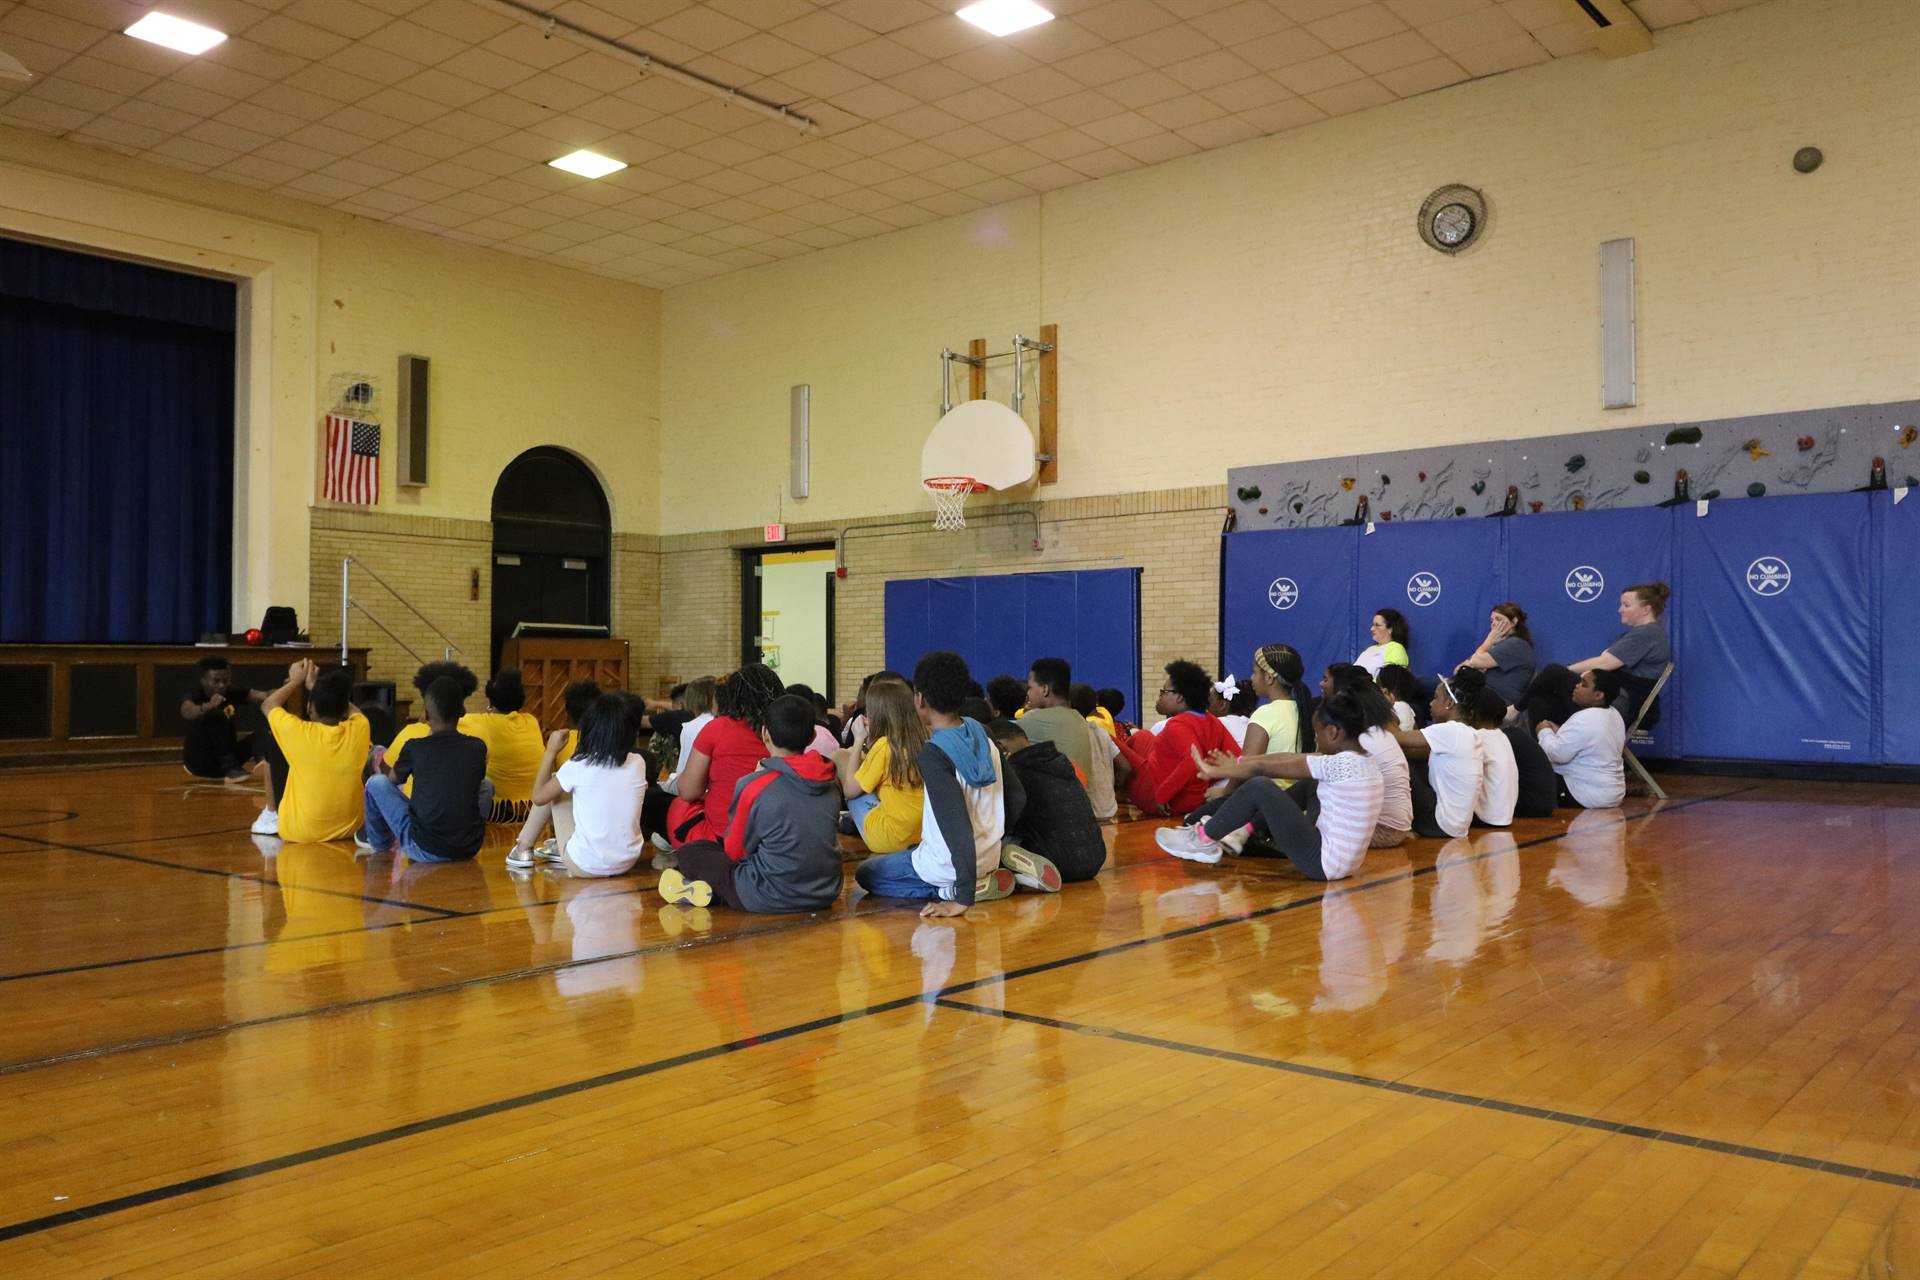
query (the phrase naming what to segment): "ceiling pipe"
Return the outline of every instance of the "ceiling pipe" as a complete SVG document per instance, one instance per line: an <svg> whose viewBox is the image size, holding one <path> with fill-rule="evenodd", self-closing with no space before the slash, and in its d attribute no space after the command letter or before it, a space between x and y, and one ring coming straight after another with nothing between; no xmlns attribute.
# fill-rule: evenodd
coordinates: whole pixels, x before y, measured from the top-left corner
<svg viewBox="0 0 1920 1280"><path fill-rule="evenodd" d="M471 0L475 4L539 30L548 38L561 38L592 51L626 62L644 72L681 84L792 127L804 135L820 132L819 123L778 103L762 99L737 88L661 60L641 50L594 33L551 14L513 0Z"/></svg>

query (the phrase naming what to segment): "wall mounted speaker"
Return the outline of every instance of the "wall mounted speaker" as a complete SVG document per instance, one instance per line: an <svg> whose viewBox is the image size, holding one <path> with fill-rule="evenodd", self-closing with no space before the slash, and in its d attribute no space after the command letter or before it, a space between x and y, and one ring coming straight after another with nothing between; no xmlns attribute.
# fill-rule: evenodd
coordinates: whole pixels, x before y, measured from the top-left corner
<svg viewBox="0 0 1920 1280"><path fill-rule="evenodd" d="M429 402L429 360L425 357L402 354L398 360L397 429L396 461L397 483L403 487L421 487L428 482Z"/></svg>
<svg viewBox="0 0 1920 1280"><path fill-rule="evenodd" d="M797 384L790 389L790 495L796 499L805 498L810 494L810 384Z"/></svg>

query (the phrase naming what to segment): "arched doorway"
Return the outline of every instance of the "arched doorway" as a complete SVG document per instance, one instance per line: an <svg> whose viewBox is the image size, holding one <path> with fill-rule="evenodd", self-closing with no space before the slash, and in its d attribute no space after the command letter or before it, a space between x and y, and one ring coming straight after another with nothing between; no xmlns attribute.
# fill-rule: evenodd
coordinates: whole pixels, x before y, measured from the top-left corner
<svg viewBox="0 0 1920 1280"><path fill-rule="evenodd" d="M504 470L493 493L492 660L497 667L502 644L520 623L581 623L606 625L609 621L610 514L606 496L593 472L576 456L556 447L539 447L519 455Z"/></svg>

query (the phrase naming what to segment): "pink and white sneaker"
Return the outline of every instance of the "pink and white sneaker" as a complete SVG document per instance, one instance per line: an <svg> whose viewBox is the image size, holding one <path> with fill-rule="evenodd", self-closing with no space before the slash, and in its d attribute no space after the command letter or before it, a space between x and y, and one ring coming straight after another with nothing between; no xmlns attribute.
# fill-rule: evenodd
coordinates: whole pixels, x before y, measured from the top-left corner
<svg viewBox="0 0 1920 1280"><path fill-rule="evenodd" d="M1202 823L1191 826L1176 828L1163 828L1155 832L1156 843L1166 852L1181 859L1207 864L1219 864L1223 855L1221 844L1208 838Z"/></svg>

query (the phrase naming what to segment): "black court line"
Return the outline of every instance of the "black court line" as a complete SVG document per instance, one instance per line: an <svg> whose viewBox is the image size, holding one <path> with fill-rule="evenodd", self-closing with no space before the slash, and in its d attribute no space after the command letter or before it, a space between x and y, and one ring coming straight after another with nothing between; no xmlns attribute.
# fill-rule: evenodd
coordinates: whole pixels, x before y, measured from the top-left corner
<svg viewBox="0 0 1920 1280"><path fill-rule="evenodd" d="M58 976L201 956L260 949L280 942L380 932L407 925L436 923L446 920L469 920L525 912L535 907L564 905L577 895L563 895L514 905L466 910L433 907L417 904L420 910L438 912L435 916L417 920L390 921L353 928L298 935L292 939L266 938L246 942L194 948L28 971L0 974L0 983ZM593 896L611 897L641 895L658 890L658 879ZM855 863L863 859L855 856L844 861ZM727 937L752 936L744 933Z"/></svg>
<svg viewBox="0 0 1920 1280"><path fill-rule="evenodd" d="M44 811L18 811L31 816L31 820L21 823L15 823L16 814L12 812L0 814L0 820L18 826L35 827L50 826L77 819L79 815L78 811L68 810L48 810ZM15 827L0 828L0 834L4 834Z"/></svg>
<svg viewBox="0 0 1920 1280"><path fill-rule="evenodd" d="M269 1174L476 1120L549 1102L786 1039L924 1002L924 996L914 995L843 1014L831 1015L734 1041L673 1056L375 1132L32 1219L0 1226L1 1242Z"/></svg>
<svg viewBox="0 0 1920 1280"><path fill-rule="evenodd" d="M756 1046L918 1004L940 1004L944 998L984 985L1087 961L1151 943L1169 941L1320 901L1330 894L1321 894L1305 899L1055 961L817 1019L720 1045L364 1135L33 1219L0 1226L1 1242L306 1164L423 1133L519 1109ZM1607 825L1620 825L1737 795L1752 788L1742 787L1723 793L1690 799L1621 818ZM1359 892L1438 870L1437 865L1353 886L1348 892ZM1550 843L1569 834L1565 830L1516 845L1514 850L1490 851L1487 856ZM1852 1167L1817 1162L1816 1167L1833 1172L1848 1172ZM1717 1150L1724 1145L1701 1141L1691 1145ZM403 993L370 1001L405 998Z"/></svg>
<svg viewBox="0 0 1920 1280"><path fill-rule="evenodd" d="M1390 884L1436 874L1440 866L1436 863L1395 874L1212 920L1146 938L1134 939L1077 955L1032 965L946 987L939 996L958 994L995 983L1003 983L1113 955L1319 904L1327 899L1366 892ZM1750 786L1667 804L1583 829L1582 835L1703 804L1730 798L1754 789ZM1567 828L1504 848L1489 850L1458 860L1462 862L1478 861L1559 841L1570 833ZM1273 862L1278 866L1286 864L1284 859L1254 859Z"/></svg>
<svg viewBox="0 0 1920 1280"><path fill-rule="evenodd" d="M1920 1177L1807 1157L1773 1149L1720 1141L1697 1136L1455 1091L1413 1085L1403 1081L1362 1075L1244 1052L1205 1046L1120 1029L1010 1010L995 1009L940 997L933 1002L940 1007L1159 1049L1403 1095L1512 1114L1577 1128L1584 1128L1886 1184L1909 1189L1920 1189Z"/></svg>
<svg viewBox="0 0 1920 1280"><path fill-rule="evenodd" d="M169 1047L241 1031L497 984L637 957L704 948L817 927L851 918L839 915L795 917L780 924L728 934L704 934L603 955L527 966L512 970L482 974L434 986L414 988L224 1023L71 1051L36 1059L0 1063L0 1076L152 1048ZM869 911L868 915L893 914L910 909L918 910L919 903ZM304 935L288 941L301 941L318 935ZM433 919L416 923L439 923Z"/></svg>
<svg viewBox="0 0 1920 1280"><path fill-rule="evenodd" d="M53 849L90 855L155 867L228 879L237 879L277 887L279 882L259 874L177 863L114 850L49 840L39 837L10 833L0 833L0 839L16 841ZM466 916L471 913L372 895L346 893L334 890L308 886L301 891L332 897L344 898L430 913L450 918Z"/></svg>

